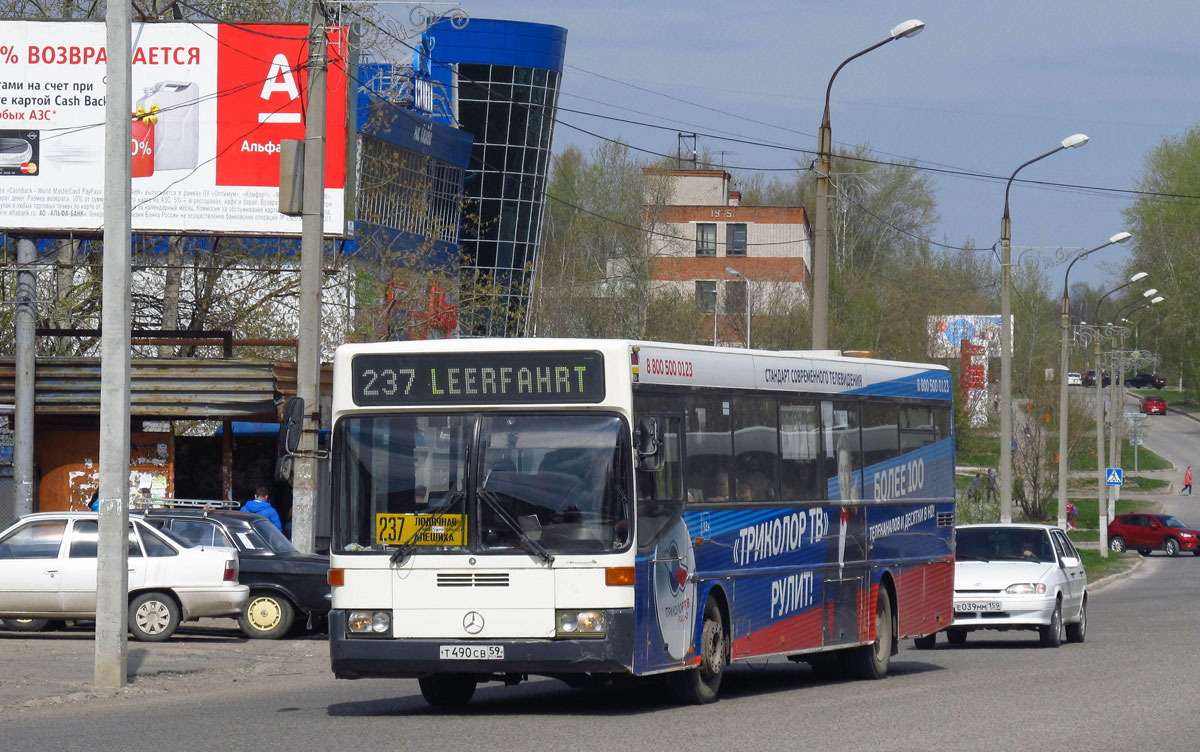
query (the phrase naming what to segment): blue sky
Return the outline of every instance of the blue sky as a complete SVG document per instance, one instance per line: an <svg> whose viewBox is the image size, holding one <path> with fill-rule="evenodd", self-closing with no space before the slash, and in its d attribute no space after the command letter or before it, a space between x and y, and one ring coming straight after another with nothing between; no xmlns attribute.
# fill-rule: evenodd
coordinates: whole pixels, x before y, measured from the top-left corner
<svg viewBox="0 0 1200 752"><path fill-rule="evenodd" d="M674 130L723 131L746 139L814 149L827 78L844 58L886 37L892 26L912 17L927 23L920 36L895 41L850 63L837 77L831 103L833 138L840 145L867 143L883 158L914 157L925 163L1004 176L1073 133L1084 132L1092 139L1085 147L1062 152L1021 171L1022 178L1117 189L1136 189L1147 153L1164 138L1181 135L1200 118L1200 3L1156 0L1135 3L1104 0L909 2L759 2L576 0L478 0L463 5L472 16L549 23L569 29L560 107L669 125L671 132L562 112L560 120L651 151L670 152L677 146ZM1094 247L1125 227L1121 211L1132 201L1129 196L1014 185L1011 198L1014 260L1028 249L1053 255L1055 249ZM934 175L942 221L933 239L956 244L970 237L982 247L999 240L1004 182ZM733 152L724 156L728 165L768 168L790 167L796 156L783 151L701 137L700 147ZM1103 284L1119 270L1129 244L1109 249L1075 266L1072 280ZM554 138L556 152L574 144L589 149L596 140L559 123ZM691 102L694 106L603 79L595 73ZM1059 280L1065 265L1047 272Z"/></svg>

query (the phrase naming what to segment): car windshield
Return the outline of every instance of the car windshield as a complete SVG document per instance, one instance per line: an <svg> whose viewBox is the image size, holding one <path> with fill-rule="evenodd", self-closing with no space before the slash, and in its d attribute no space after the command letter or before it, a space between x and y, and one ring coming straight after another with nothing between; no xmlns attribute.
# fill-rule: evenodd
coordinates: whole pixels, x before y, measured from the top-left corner
<svg viewBox="0 0 1200 752"><path fill-rule="evenodd" d="M960 560L1003 561L1025 561L1052 562L1056 560L1050 539L1044 530L1040 529L1011 527L963 528L956 531L956 558Z"/></svg>
<svg viewBox="0 0 1200 752"><path fill-rule="evenodd" d="M1172 528L1188 528L1189 526L1175 516L1166 515L1157 517L1164 526Z"/></svg>
<svg viewBox="0 0 1200 752"><path fill-rule="evenodd" d="M477 414L358 416L344 418L336 429L334 447L335 551L387 550L412 544L423 552L516 549L557 553L614 551L627 546L631 530L628 429L617 415L566 413L544 414Z"/></svg>

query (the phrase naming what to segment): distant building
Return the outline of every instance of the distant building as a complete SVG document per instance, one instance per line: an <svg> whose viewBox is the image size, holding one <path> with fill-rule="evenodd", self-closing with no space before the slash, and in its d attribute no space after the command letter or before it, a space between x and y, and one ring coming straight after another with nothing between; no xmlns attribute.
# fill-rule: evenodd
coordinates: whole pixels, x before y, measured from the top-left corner
<svg viewBox="0 0 1200 752"><path fill-rule="evenodd" d="M809 301L811 237L807 214L802 206L741 206L739 192L730 190L730 174L722 170L664 170L647 167L645 175L666 177L666 183L655 188L663 195L644 207L644 221L657 234L655 241L658 250L651 262L650 274L653 287L660 290L672 288L684 294L694 294L703 312L716 315L719 343L744 344L748 281L750 310L754 316L766 315ZM745 276L741 278L726 271L730 267Z"/></svg>

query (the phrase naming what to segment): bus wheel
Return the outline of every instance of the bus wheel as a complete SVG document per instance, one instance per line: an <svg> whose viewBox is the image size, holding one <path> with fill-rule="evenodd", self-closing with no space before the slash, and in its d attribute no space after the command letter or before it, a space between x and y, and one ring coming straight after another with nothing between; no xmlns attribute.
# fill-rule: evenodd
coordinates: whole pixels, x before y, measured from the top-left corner
<svg viewBox="0 0 1200 752"><path fill-rule="evenodd" d="M892 646L893 624L890 602L887 592L881 587L878 594L875 613L876 621L876 638L873 643L855 648L854 659L856 673L863 679L882 679L887 676Z"/></svg>
<svg viewBox="0 0 1200 752"><path fill-rule="evenodd" d="M714 702L717 698L726 663L727 649L727 640L720 611L714 599L710 597L706 602L701 633L700 656L702 661L698 667L674 673L671 677L674 684L675 693L680 701L692 704L706 704Z"/></svg>
<svg viewBox="0 0 1200 752"><path fill-rule="evenodd" d="M474 675L466 674L432 674L418 678L419 685L422 695L429 705L436 707L460 707L466 705L472 698L476 688L477 681Z"/></svg>

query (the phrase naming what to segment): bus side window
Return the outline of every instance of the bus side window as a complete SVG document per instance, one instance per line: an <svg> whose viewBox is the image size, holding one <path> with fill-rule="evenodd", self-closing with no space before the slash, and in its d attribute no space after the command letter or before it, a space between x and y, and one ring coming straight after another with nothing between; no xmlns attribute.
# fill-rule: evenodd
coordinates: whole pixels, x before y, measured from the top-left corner
<svg viewBox="0 0 1200 752"><path fill-rule="evenodd" d="M860 434L859 403L839 400L821 402L825 461L824 466L825 486L823 490L835 489L827 495L834 500L861 500L861 477L855 478L855 471L860 474L863 467Z"/></svg>
<svg viewBox="0 0 1200 752"><path fill-rule="evenodd" d="M778 433L778 419L775 397L746 396L737 398L734 403L733 418L734 463L735 473L733 498L738 501L773 501L778 499L780 461Z"/></svg>
<svg viewBox="0 0 1200 752"><path fill-rule="evenodd" d="M814 500L823 499L825 495L820 472L821 432L820 416L817 402L781 400L779 407L779 427L781 451L782 489L781 498L792 500Z"/></svg>
<svg viewBox="0 0 1200 752"><path fill-rule="evenodd" d="M692 501L728 501L730 494L729 483L732 463L731 406L729 397L715 397L693 396L686 399L685 476L685 485L693 495ZM696 492L692 489L699 489L704 498L694 498Z"/></svg>

